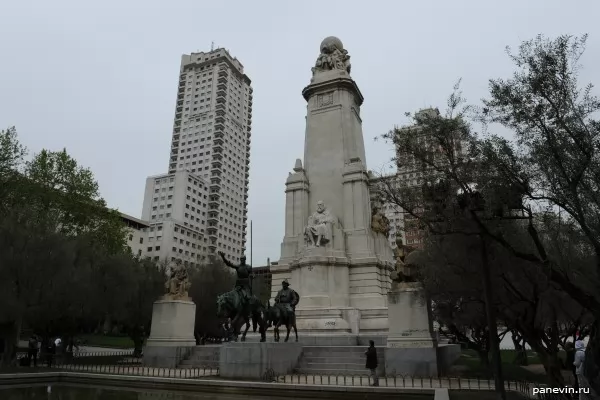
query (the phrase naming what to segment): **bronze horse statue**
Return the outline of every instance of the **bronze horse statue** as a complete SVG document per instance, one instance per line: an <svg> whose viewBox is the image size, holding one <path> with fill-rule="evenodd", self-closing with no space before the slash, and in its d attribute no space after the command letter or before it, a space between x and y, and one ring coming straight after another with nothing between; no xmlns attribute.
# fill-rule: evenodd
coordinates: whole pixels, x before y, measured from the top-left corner
<svg viewBox="0 0 600 400"><path fill-rule="evenodd" d="M267 324L264 317L265 313L265 308L260 301L253 295L249 303L240 307L235 306L241 303L235 297L235 291L231 291L217 296L217 316L220 318L227 318L231 319L231 324L233 340L237 341L240 334L241 322L245 323L246 327L242 335L241 342L245 341L246 335L250 327L250 318L252 319L255 333L258 326L261 337L260 341L265 343L266 339Z"/></svg>
<svg viewBox="0 0 600 400"><path fill-rule="evenodd" d="M298 342L298 334L296 324L296 317L294 312L287 311L277 303L273 306L267 305L265 312L265 319L267 324L267 328L273 326L274 328L274 341L279 343L280 339L279 327L282 325L286 326L287 332L284 342L288 342L291 329L294 330L296 342Z"/></svg>

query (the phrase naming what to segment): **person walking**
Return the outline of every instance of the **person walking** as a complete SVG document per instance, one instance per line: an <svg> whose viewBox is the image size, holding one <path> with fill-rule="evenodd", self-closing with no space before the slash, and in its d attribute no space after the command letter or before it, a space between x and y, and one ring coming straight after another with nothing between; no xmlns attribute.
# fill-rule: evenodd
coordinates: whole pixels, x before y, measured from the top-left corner
<svg viewBox="0 0 600 400"><path fill-rule="evenodd" d="M575 358L575 350L573 342L567 342L565 346L566 353L565 364L565 369L571 370L573 377L573 387L577 393L578 387L577 376L576 372L576 368L574 364Z"/></svg>
<svg viewBox="0 0 600 400"><path fill-rule="evenodd" d="M370 370L371 376L373 382L371 386L379 386L379 382L377 374L378 361L376 348L373 340L369 340L369 347L365 353L366 357L366 368Z"/></svg>
<svg viewBox="0 0 600 400"><path fill-rule="evenodd" d="M587 380L584 375L585 349L585 343L581 340L577 340L575 343L575 355L573 364L575 367L575 373L576 373L579 390L579 400L585 400L593 398L589 396L590 390ZM586 393L582 393L582 389L586 391Z"/></svg>
<svg viewBox="0 0 600 400"><path fill-rule="evenodd" d="M28 342L28 360L30 367L32 364L32 360L34 365L32 366L37 367L38 345L38 341L35 335L31 335L31 336Z"/></svg>

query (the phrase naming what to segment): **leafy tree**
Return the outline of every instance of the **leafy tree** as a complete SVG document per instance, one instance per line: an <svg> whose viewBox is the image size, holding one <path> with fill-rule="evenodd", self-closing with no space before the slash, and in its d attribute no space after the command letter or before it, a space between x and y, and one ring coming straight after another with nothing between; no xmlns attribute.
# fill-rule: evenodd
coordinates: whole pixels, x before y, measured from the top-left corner
<svg viewBox="0 0 600 400"><path fill-rule="evenodd" d="M597 289L600 275L600 152L600 121L594 118L600 107L600 100L592 94L592 84L581 88L578 83L579 61L585 49L587 35L580 38L567 36L550 39L541 36L523 43L516 54L509 53L518 70L509 80L498 79L490 81L490 98L485 100L481 115L485 122L500 123L514 132L515 140L511 141L493 135L481 146L487 164L494 167L502 181L518 186L529 201L544 204L567 214L584 236L594 260L594 269L586 271L586 280L594 284L594 290L575 281L572 275L556 266L556 255L536 239L537 232L531 232L538 248L537 254L521 254L522 258L531 258L552 268L551 276L575 301L595 314L595 327L587 351L585 374L596 391L600 393L600 300Z"/></svg>
<svg viewBox="0 0 600 400"><path fill-rule="evenodd" d="M388 180L381 180L386 200L403 208L406 213L418 219L420 224L431 234L458 234L466 236L480 236L522 262L525 270L537 277L541 274L549 292L559 291L578 303L579 307L592 313L598 325L599 299L597 295L599 262L598 251L598 171L599 123L591 117L599 108L599 101L591 95L591 85L580 91L577 85L577 64L586 40L564 36L551 41L540 37L522 45L518 55L510 55L518 68L512 80L491 80L491 97L476 116L479 121L500 123L514 130L516 138L514 142L492 135L479 139L467 122L471 108L461 108L462 99L459 92L450 97L448 113L443 117L436 113L414 115L415 125L409 129L395 129L386 135L407 157L397 159L398 164L407 163L424 171L424 176L433 178L431 183L412 187ZM563 246L552 245L548 238L553 231L560 242L569 236L557 228L565 221L572 226L571 232L581 239L568 252L593 255L576 263L566 262L561 254ZM593 332L586 360L586 374L594 387L598 388L600 348L597 326ZM542 351L544 342L556 342L558 313L553 318L541 313L551 331L552 338L544 338L540 333L535 341ZM505 221L524 217L522 240L514 240L513 231L504 229ZM535 320L530 315L528 324L520 327L521 334L535 333ZM555 371L551 375L554 384L561 384L550 358L546 364ZM441 177L448 186L444 191L432 184ZM542 220L548 216L561 223L548 224ZM411 130L425 135L408 134ZM511 295L522 294L520 288Z"/></svg>
<svg viewBox="0 0 600 400"><path fill-rule="evenodd" d="M216 302L217 296L233 289L235 282L235 277L223 263L210 257L209 262L192 270L190 275L191 285L189 294L196 305L196 319L195 334L198 336L220 336L221 332L220 327L222 322L216 317Z"/></svg>
<svg viewBox="0 0 600 400"><path fill-rule="evenodd" d="M108 279L111 283L109 293L119 292L118 301L113 301L113 306L105 312L110 314L116 324L120 325L125 333L131 338L134 343L136 355L141 353L145 338L149 335L153 308L153 304L164 293L165 269L163 265L158 265L148 259L133 258L128 255L117 255L116 263L111 265L120 264L125 273L119 272L112 268L113 273L116 272L116 278Z"/></svg>

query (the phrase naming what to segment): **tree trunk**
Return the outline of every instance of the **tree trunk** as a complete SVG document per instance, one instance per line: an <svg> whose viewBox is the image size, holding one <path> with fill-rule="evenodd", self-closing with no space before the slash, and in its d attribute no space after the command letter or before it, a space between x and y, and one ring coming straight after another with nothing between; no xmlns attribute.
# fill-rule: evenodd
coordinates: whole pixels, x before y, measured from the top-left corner
<svg viewBox="0 0 600 400"><path fill-rule="evenodd" d="M549 385L552 387L565 387L565 382L564 378L562 374L561 364L557 353L549 354L545 352L541 351L537 351L537 355L538 354L544 366L547 376Z"/></svg>
<svg viewBox="0 0 600 400"><path fill-rule="evenodd" d="M16 365L17 350L18 348L20 337L20 327L21 323L20 320L6 323L0 325L0 342L1 340L3 349L0 353L0 366L12 366Z"/></svg>
<svg viewBox="0 0 600 400"><path fill-rule="evenodd" d="M133 352L134 357L139 357L142 355L144 342L144 337L143 330L137 327L134 327L130 332L130 337L134 343L134 354Z"/></svg>
<svg viewBox="0 0 600 400"><path fill-rule="evenodd" d="M480 360L480 365L488 372L490 372L490 368L489 351L487 350L478 350L480 349L476 350Z"/></svg>
<svg viewBox="0 0 600 400"><path fill-rule="evenodd" d="M523 337L519 333L515 331L511 331L511 337L515 350L515 357L513 363L517 365L524 366L528 365L528 361L526 349L526 343Z"/></svg>

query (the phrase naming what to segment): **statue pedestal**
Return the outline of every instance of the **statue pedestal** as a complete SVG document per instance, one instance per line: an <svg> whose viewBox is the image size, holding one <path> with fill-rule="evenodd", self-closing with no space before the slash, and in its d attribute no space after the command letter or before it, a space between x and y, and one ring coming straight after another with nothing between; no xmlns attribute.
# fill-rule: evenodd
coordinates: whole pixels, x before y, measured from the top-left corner
<svg viewBox="0 0 600 400"><path fill-rule="evenodd" d="M172 299L164 298L155 302L153 306L151 329L144 351L143 362L145 366L173 368L181 361L196 344L194 336L196 305L189 299Z"/></svg>
<svg viewBox="0 0 600 400"><path fill-rule="evenodd" d="M297 366L300 357L302 353L302 345L294 342L282 343L259 343L253 342L239 343L229 342L221 346L219 362L219 374L221 378L232 379L264 379L270 372L276 375L283 375L292 373Z"/></svg>
<svg viewBox="0 0 600 400"><path fill-rule="evenodd" d="M388 314L389 328L387 346L385 353L385 367L386 373L394 375L407 375L425 377L431 377L438 376L437 342L432 335L432 323L430 307L424 295L421 283L397 283L393 282L392 289L388 294Z"/></svg>

